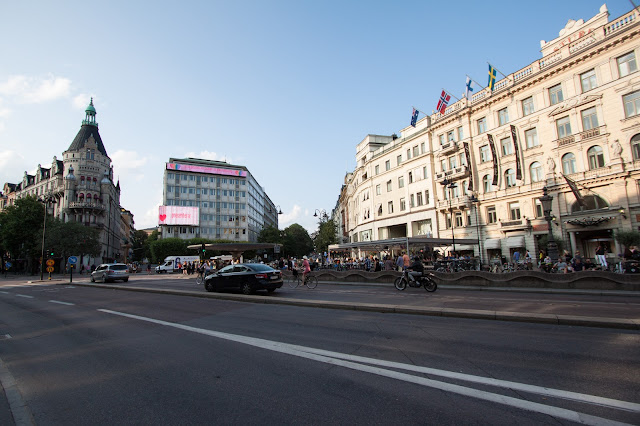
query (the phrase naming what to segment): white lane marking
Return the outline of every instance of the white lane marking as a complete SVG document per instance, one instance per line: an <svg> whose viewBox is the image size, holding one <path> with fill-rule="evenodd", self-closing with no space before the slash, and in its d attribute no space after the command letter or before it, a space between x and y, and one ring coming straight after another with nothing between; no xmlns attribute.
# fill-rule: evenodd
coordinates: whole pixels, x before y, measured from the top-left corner
<svg viewBox="0 0 640 426"><path fill-rule="evenodd" d="M528 401L475 389L429 379L395 371L357 363L349 361L317 354L309 351L310 347L301 351L299 346L268 340L208 330L141 316L104 309L98 309L98 311L175 328L204 335L215 337L248 345L339 366L408 382L470 397L510 406L529 411L550 415L550 416L588 425L622 425L626 424L575 411Z"/></svg>
<svg viewBox="0 0 640 426"><path fill-rule="evenodd" d="M10 292L4 291L0 291L0 293L5 294L10 294Z"/></svg>
<svg viewBox="0 0 640 426"><path fill-rule="evenodd" d="M16 294L16 296L20 297L29 298L34 298L34 296L20 294Z"/></svg>
<svg viewBox="0 0 640 426"><path fill-rule="evenodd" d="M63 305L74 306L75 304L73 303L60 301L54 300L49 300L49 302Z"/></svg>
<svg viewBox="0 0 640 426"><path fill-rule="evenodd" d="M326 356L358 362L405 370L444 377L503 388L548 396L561 398L574 401L603 406L634 412L640 412L640 404L585 394L525 384L497 379L454 372L413 365L381 360L353 355L340 353L294 345L289 346L299 350Z"/></svg>

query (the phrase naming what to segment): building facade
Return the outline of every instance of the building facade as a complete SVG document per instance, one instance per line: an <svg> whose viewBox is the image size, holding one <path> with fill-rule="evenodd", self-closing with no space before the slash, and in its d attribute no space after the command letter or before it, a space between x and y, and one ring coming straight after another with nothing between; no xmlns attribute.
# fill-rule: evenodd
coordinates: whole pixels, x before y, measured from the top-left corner
<svg viewBox="0 0 640 426"><path fill-rule="evenodd" d="M458 246L455 251L482 256L484 260L529 250L533 257L541 247L540 238L550 233L540 201L545 186L552 197L552 232L567 250L591 257L599 244L605 244L614 256L622 250L613 237L615 229L638 230L640 219L640 73L636 62L640 51L640 26L638 12L634 10L612 21L604 4L598 14L586 22L570 20L555 40L541 43L541 58L495 82L493 90L486 88L447 107L444 114L431 114L401 131L400 136L369 135L356 147L357 168L346 176L333 217L340 225L340 237L345 242L431 234L435 237L480 239L479 246Z"/></svg>
<svg viewBox="0 0 640 426"><path fill-rule="evenodd" d="M181 159L171 158L165 165L163 184L163 203L159 212L159 224L162 238L178 238L187 239L199 237L212 240L219 239L238 241L257 242L258 235L263 228L269 226L278 227L278 211L264 190L246 167L229 164L225 162L191 158Z"/></svg>
<svg viewBox="0 0 640 426"><path fill-rule="evenodd" d="M39 164L35 175L30 175L25 171L22 181L16 184L4 183L5 205L11 205L19 198L31 196L41 199L50 199L54 201L52 205L54 216L66 222L75 221L100 230L101 255L95 258L82 257L82 262L87 265L123 260L122 243L123 239L121 222L120 185L113 182L113 169L98 130L95 107L92 99L86 110L86 116L82 123L81 128L67 150L63 152L61 161L55 155L50 168L44 168Z"/></svg>

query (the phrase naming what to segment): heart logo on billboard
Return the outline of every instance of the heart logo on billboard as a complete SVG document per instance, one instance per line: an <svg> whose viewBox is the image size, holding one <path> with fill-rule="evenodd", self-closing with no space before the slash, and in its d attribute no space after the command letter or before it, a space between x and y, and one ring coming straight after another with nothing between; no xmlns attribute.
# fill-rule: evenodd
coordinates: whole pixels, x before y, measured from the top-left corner
<svg viewBox="0 0 640 426"><path fill-rule="evenodd" d="M164 222L166 218L166 214L162 214L158 216L160 217L159 218L161 222Z"/></svg>

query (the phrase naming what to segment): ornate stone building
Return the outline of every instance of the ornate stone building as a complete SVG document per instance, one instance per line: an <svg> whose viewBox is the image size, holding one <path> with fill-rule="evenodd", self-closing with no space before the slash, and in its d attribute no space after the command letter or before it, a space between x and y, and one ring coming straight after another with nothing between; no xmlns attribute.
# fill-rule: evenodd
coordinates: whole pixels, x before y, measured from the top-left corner
<svg viewBox="0 0 640 426"><path fill-rule="evenodd" d="M552 197L552 232L567 250L592 257L599 243L609 246L612 258L623 250L612 237L615 230L637 230L640 224L640 73L636 62L640 50L640 22L636 9L612 21L604 4L598 14L587 21L569 21L554 40L541 43L541 58L495 82L493 90L487 87L447 107L445 112L428 115L400 132L400 136L368 135L356 148L356 170L347 174L333 216L340 225L340 237L347 242L433 234L434 237L480 239L480 245L456 246L456 251L483 256L484 260L501 256L510 258L514 252L529 250L534 257L541 245L538 241L549 232L540 200L545 186Z"/></svg>
<svg viewBox="0 0 640 426"><path fill-rule="evenodd" d="M92 99L86 110L86 116L79 131L69 147L62 155L63 159L59 161L55 155L50 168L44 168L39 164L35 175L30 175L25 171L22 181L18 184L4 183L4 192L7 206L13 204L17 198L32 196L42 199L51 199L56 202L52 204L55 216L65 221L75 221L100 230L100 240L102 247L102 254L96 258L82 258L83 263L87 265L124 260L122 249L123 239L129 237L122 234L122 225L120 199L120 185L113 182L113 169L98 130L96 119L96 112Z"/></svg>

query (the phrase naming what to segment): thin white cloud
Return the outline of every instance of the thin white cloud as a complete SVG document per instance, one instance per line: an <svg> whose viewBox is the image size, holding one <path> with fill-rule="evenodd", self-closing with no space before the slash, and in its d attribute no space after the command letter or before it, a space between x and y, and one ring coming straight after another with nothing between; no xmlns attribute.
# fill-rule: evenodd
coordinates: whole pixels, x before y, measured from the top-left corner
<svg viewBox="0 0 640 426"><path fill-rule="evenodd" d="M135 151L118 150L110 156L115 169L116 168L124 170L133 170L138 169L146 165L148 161L148 157L143 157Z"/></svg>
<svg viewBox="0 0 640 426"><path fill-rule="evenodd" d="M294 205L291 212L283 212L279 219L279 228L285 228L290 225L296 222L301 216L302 210L300 206Z"/></svg>
<svg viewBox="0 0 640 426"><path fill-rule="evenodd" d="M201 159L205 159L215 161L225 161L231 163L230 159L218 154L219 153L208 151L201 151L199 154L192 151L185 154L185 158L188 157Z"/></svg>
<svg viewBox="0 0 640 426"><path fill-rule="evenodd" d="M6 82L0 84L0 94L18 103L42 103L70 96L71 88L71 80L63 77L57 77L50 75L44 78L34 77L30 77L22 75L10 76Z"/></svg>
<svg viewBox="0 0 640 426"><path fill-rule="evenodd" d="M84 111L89 104L93 97L94 102L94 106L98 102L97 98L95 94L86 94L82 93L84 94L79 94L73 97L72 102L73 107L79 110Z"/></svg>

